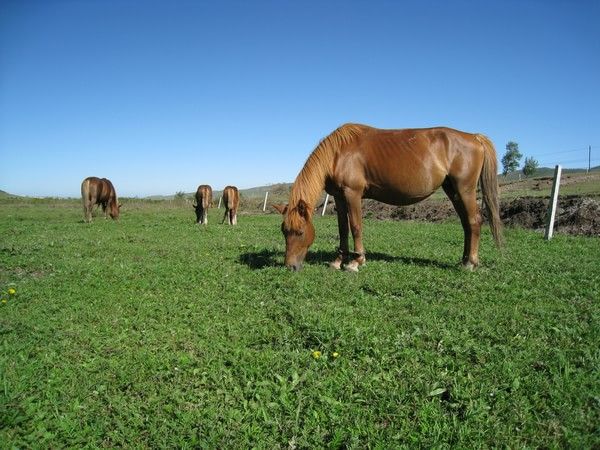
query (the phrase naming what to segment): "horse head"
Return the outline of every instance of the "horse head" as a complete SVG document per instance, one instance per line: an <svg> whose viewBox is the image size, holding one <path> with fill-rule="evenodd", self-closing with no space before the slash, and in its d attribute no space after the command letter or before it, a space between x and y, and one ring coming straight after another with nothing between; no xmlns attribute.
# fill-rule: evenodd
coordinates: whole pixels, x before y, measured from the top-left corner
<svg viewBox="0 0 600 450"><path fill-rule="evenodd" d="M121 205L116 200L114 200L109 203L109 214L112 219L116 220L120 217L119 216Z"/></svg>
<svg viewBox="0 0 600 450"><path fill-rule="evenodd" d="M297 271L301 269L309 247L313 243L315 236L315 230L312 221L312 208L303 200L299 200L296 205L291 208L287 205L273 205L283 216L283 221L281 227L286 243L285 262L285 266L295 271Z"/></svg>

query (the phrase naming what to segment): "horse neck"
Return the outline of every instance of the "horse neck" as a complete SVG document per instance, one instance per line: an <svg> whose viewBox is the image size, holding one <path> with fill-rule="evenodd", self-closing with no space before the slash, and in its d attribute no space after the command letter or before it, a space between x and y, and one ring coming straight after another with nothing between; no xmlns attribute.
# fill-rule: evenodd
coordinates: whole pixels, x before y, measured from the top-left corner
<svg viewBox="0 0 600 450"><path fill-rule="evenodd" d="M327 177L330 176L333 165L334 156L333 152L321 151L317 148L311 155L300 172L295 181L290 192L289 207L293 208L300 200L304 200L312 209L316 204L324 188Z"/></svg>
<svg viewBox="0 0 600 450"><path fill-rule="evenodd" d="M341 126L320 142L318 146L309 157L297 178L292 188L290 195L289 207L293 209L300 200L304 200L311 208L315 205L325 186L326 179L332 175L335 160L338 154L345 147L367 131L369 127L358 124L346 124Z"/></svg>
<svg viewBox="0 0 600 450"><path fill-rule="evenodd" d="M110 195L109 193L109 197L108 204L109 206L118 205L118 200L116 192L112 188Z"/></svg>

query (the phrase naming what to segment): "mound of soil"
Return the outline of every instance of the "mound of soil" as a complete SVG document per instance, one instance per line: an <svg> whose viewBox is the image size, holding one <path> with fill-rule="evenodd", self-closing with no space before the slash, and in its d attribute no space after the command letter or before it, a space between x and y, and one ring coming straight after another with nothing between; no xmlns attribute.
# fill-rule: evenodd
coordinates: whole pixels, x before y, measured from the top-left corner
<svg viewBox="0 0 600 450"><path fill-rule="evenodd" d="M592 236L600 236L600 199L576 196L564 196L559 198L554 230L558 233ZM365 200L363 204L363 212L365 217L371 217L379 219L412 220L421 220L437 222L458 218L449 200L429 200L413 205L398 207L387 205L371 200ZM548 211L549 199L538 197L522 197L514 199L501 200L500 211L501 219L505 225L522 227L530 229L541 230L545 229Z"/></svg>
<svg viewBox="0 0 600 450"><path fill-rule="evenodd" d="M591 236L600 236L600 203L599 199L575 196L559 197L554 228L555 232ZM505 224L521 226L526 228L539 229L545 229L548 212L549 198L522 197L506 202L501 202L501 218Z"/></svg>

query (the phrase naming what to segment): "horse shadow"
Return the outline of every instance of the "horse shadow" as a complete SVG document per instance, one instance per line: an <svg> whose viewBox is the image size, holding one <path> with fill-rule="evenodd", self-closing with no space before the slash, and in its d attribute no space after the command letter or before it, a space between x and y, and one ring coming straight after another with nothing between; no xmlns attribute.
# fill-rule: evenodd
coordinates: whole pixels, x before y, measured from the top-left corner
<svg viewBox="0 0 600 450"><path fill-rule="evenodd" d="M240 263L245 265L254 270L258 270L270 267L283 266L284 252L265 249L257 252L250 252L242 253L238 259ZM424 267L433 267L443 269L455 269L458 265L446 263L425 258L410 257L404 256L394 256L378 252L366 252L367 263L370 261L376 261L393 262ZM315 265L328 265L335 257L335 252L319 250L320 251L309 251L304 264Z"/></svg>

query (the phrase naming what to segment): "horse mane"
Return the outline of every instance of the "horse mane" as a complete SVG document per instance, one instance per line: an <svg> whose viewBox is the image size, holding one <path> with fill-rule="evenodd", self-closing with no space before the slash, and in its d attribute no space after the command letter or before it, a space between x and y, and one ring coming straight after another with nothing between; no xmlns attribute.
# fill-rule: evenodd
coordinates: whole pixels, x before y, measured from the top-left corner
<svg viewBox="0 0 600 450"><path fill-rule="evenodd" d="M108 186L110 190L109 195L109 197L107 201L107 206L114 204L118 205L118 198L114 186L110 180L106 178L103 178L102 181L104 181Z"/></svg>
<svg viewBox="0 0 600 450"><path fill-rule="evenodd" d="M309 206L308 210L310 215L319 196L324 188L327 176L331 175L337 155L346 146L351 143L364 132L368 128L366 126L357 124L344 124L320 141L315 150L311 153L297 177L291 189L288 205L288 211L293 212L301 199ZM288 225L290 229L299 229L299 219L298 214L289 214L288 212L287 217Z"/></svg>

